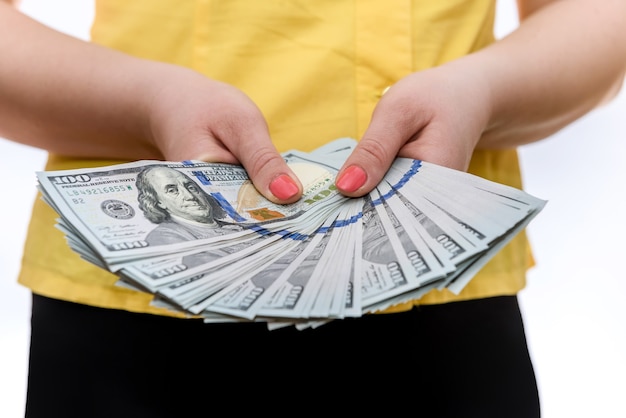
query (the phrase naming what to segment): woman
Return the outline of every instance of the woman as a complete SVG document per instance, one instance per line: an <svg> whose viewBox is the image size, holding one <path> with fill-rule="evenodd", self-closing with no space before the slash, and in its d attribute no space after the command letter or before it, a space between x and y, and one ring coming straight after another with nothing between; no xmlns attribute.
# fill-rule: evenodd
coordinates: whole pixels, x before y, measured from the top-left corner
<svg viewBox="0 0 626 418"><path fill-rule="evenodd" d="M435 2L315 2L187 1L159 0L146 1L98 0L91 44L78 41L44 28L0 1L0 25L10 36L0 36L3 64L0 68L0 136L49 150L48 170L93 166L140 159L201 160L243 164L257 189L271 201L288 204L300 198L302 186L277 153L294 147L307 151L337 137L356 137L361 141L337 176L336 187L347 196L361 196L374 188L396 156L415 158L470 172L497 182L522 187L515 147L547 137L613 96L620 88L626 64L625 4L619 1L519 0L520 28L496 43L491 33L496 3L486 0ZM264 324L206 324L151 305L149 295L113 286L117 278L80 260L53 229L55 214L37 201L25 249L20 282L34 291L27 416L184 416L205 406L211 395L224 396L246 384L245 398L263 401L276 392L291 397L312 389L316 400L346 399L344 388L356 379L360 389L379 395L357 400L425 411L427 416L539 416L539 400L516 297L532 259L522 234L496 256L459 295L435 291L416 301L394 307L387 312L300 331L291 328L269 331ZM323 377L322 389L309 384ZM269 375L280 383L267 384Z"/></svg>

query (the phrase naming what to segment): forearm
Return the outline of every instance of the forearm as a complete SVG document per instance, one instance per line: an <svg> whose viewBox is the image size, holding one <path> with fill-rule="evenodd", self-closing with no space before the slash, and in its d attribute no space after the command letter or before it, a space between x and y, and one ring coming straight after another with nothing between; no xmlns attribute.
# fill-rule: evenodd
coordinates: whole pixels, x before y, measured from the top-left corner
<svg viewBox="0 0 626 418"><path fill-rule="evenodd" d="M150 122L147 118L146 107L150 100L151 85L160 70L160 64L147 62L63 35L36 22L0 1L0 50L3 58L0 64L0 136L54 152L84 157L141 158L159 158L160 154L152 143L150 136Z"/></svg>
<svg viewBox="0 0 626 418"><path fill-rule="evenodd" d="M626 66L626 2L614 0L569 0L552 2L524 19L526 11L522 8L522 22L517 30L497 43L467 58L467 63L478 72L486 87L491 103L490 122L479 143L477 148L500 148L516 146L547 137L591 110L613 95L620 88Z"/></svg>

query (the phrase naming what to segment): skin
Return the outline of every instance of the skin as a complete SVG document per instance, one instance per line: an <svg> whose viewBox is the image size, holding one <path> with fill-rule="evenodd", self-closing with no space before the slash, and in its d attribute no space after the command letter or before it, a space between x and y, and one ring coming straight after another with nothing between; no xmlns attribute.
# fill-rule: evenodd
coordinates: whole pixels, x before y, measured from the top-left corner
<svg viewBox="0 0 626 418"><path fill-rule="evenodd" d="M302 187L273 146L262 114L251 100L235 88L180 67L138 59L60 34L34 21L0 0L0 48L3 58L0 68L0 136L69 156L103 158L184 160L189 159L243 164L258 191L274 202L289 203L300 198ZM482 50L439 67L410 74L391 87L377 105L369 127L337 177L340 185L345 171L361 173L359 181L339 190L347 196L363 196L378 184L396 156L415 158L466 171L474 148L512 148L547 137L614 96L621 86L626 65L626 2L622 0L518 0L521 26L507 37ZM285 175L293 181L295 194L280 200L271 193L271 184L285 183Z"/></svg>
<svg viewBox="0 0 626 418"><path fill-rule="evenodd" d="M297 178L287 166L271 141L266 123L259 109L244 93L229 85L209 79L198 73L182 67L140 59L66 36L36 22L0 0L0 48L3 58L0 67L0 136L59 154L84 158L161 159L176 161L191 159L213 162L240 163L245 167L258 190L272 201L290 204L300 197L302 188ZM288 175L296 186L296 193L287 199L278 199L269 191L270 183L283 175Z"/></svg>
<svg viewBox="0 0 626 418"><path fill-rule="evenodd" d="M626 64L626 1L571 1L521 0L518 2L521 26L507 37L480 51L437 68L411 74L398 82L382 97L374 112L369 128L340 173L351 165L366 168L367 179L361 188L344 194L359 196L375 187L396 155L428 161L460 170L467 170L474 148L492 149L517 147L549 136L612 97L620 90Z"/></svg>

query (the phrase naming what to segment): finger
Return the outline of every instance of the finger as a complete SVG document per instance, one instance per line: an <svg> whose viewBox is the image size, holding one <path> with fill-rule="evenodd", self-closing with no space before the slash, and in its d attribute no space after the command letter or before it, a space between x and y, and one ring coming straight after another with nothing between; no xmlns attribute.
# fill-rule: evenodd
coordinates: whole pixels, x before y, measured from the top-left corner
<svg viewBox="0 0 626 418"><path fill-rule="evenodd" d="M259 112L252 115L239 114L236 123L222 124L218 135L221 143L228 144L228 148L246 170L256 189L270 201L283 204L296 202L302 196L302 186L299 180L276 149L270 138L266 123Z"/></svg>
<svg viewBox="0 0 626 418"><path fill-rule="evenodd" d="M202 134L200 135L196 135L192 138L185 141L185 147L184 154L182 150L175 152L175 155L181 154L174 161L189 160L196 160L214 163L241 164L235 155L229 150L217 139L208 134Z"/></svg>
<svg viewBox="0 0 626 418"><path fill-rule="evenodd" d="M220 145L216 140L212 139L204 143L200 143L199 150L192 159L201 161L242 165L246 170L257 191L269 200L276 203L293 203L300 198L302 188L298 179L289 168L284 160L273 146L268 148L258 145L251 147L251 152L240 154L239 159L229 150Z"/></svg>
<svg viewBox="0 0 626 418"><path fill-rule="evenodd" d="M463 144L458 141L451 141L450 137L432 125L424 129L415 140L408 143L399 150L398 157L415 159L463 171L467 170L472 153L470 148L464 150Z"/></svg>
<svg viewBox="0 0 626 418"><path fill-rule="evenodd" d="M414 139L415 133L419 131L427 122L424 115L412 115L409 104L403 99L388 98L384 96L379 103L374 112L369 126L361 139L338 173L336 184L339 191L346 196L356 197L361 196L371 191L382 179L396 157L400 149L408 142Z"/></svg>
<svg viewBox="0 0 626 418"><path fill-rule="evenodd" d="M189 121L185 121L182 123L174 124L174 128L168 127L168 129L158 137L159 147L165 159L171 161L197 160L208 162L214 162L234 164L241 164L237 158L215 135L211 130L207 128L208 122L201 118L193 118ZM180 129L180 125L185 126Z"/></svg>
<svg viewBox="0 0 626 418"><path fill-rule="evenodd" d="M255 141L256 146L245 150L240 154L240 158L256 188L267 198L276 203L292 203L298 200L302 194L302 187L298 178L288 166L283 158L278 152L269 140L261 144L259 141Z"/></svg>

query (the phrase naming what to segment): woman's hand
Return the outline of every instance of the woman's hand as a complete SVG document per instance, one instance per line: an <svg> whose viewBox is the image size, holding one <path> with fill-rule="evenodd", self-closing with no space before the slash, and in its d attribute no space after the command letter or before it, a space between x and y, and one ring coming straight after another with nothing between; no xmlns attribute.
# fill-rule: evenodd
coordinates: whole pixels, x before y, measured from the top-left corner
<svg viewBox="0 0 626 418"><path fill-rule="evenodd" d="M342 193L348 196L359 196L368 192L379 183L396 156L418 159L461 170L467 170L474 149L488 123L490 111L490 98L488 86L482 74L462 60L447 65L411 74L390 87L376 106L369 126L359 143L340 171L336 185Z"/></svg>
<svg viewBox="0 0 626 418"><path fill-rule="evenodd" d="M148 102L150 135L165 159L175 161L192 159L213 162L240 164L245 167L256 188L265 196L274 202L291 203L300 197L302 189L300 182L284 161L271 141L265 120L260 110L244 93L227 84L209 79L193 71L169 65L158 77L160 86L151 96Z"/></svg>
<svg viewBox="0 0 626 418"><path fill-rule="evenodd" d="M292 203L301 196L302 187L271 142L263 116L247 96L233 87L214 81L186 68L137 58L73 38L55 31L29 18L0 0L0 28L6 29L0 37L0 49L3 59L0 68L0 136L66 156L81 158L138 160L143 159L167 159L175 161L194 159L216 162L241 163L247 170L256 188L267 198L278 203Z"/></svg>
<svg viewBox="0 0 626 418"><path fill-rule="evenodd" d="M586 0L570 1L548 0L518 0L522 22L517 30L486 48L437 68L412 74L395 84L380 101L374 112L370 126L340 172L336 182L338 189L347 196L360 196L372 190L380 181L396 156L416 158L457 169L466 170L474 148L512 148L548 137L614 96L621 87L626 69L626 3L622 0Z"/></svg>

